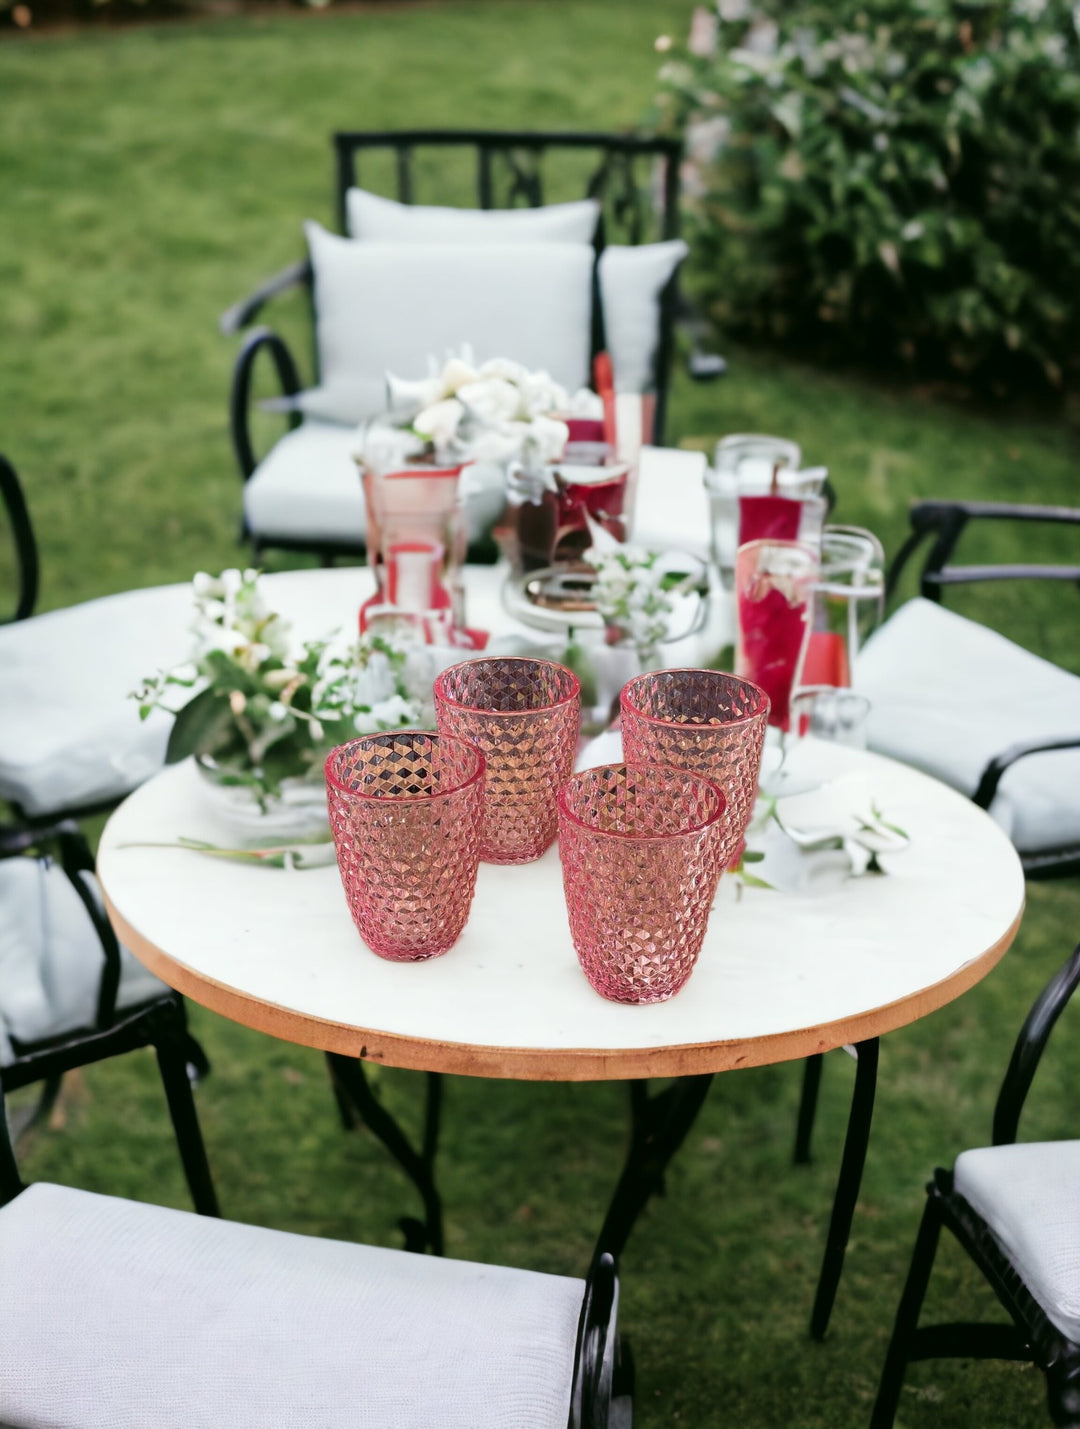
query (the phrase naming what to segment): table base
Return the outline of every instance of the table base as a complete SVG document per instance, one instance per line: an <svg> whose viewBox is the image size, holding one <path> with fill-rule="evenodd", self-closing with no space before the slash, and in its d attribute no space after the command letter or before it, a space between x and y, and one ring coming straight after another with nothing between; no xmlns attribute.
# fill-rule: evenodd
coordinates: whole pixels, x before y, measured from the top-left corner
<svg viewBox="0 0 1080 1429"><path fill-rule="evenodd" d="M663 1191L665 1171L697 1118L713 1079L712 1073L676 1079L662 1091L650 1096L647 1080L629 1081L631 1121L630 1142L624 1167L615 1188L595 1246L594 1261L608 1252L617 1262L648 1199ZM415 1147L397 1120L375 1096L361 1060L327 1052L331 1082L345 1129L352 1130L363 1124L383 1143L418 1191L423 1205L423 1218L405 1216L398 1221L408 1251L444 1254L442 1203L434 1178L442 1100L442 1074L427 1072L424 1123L420 1148Z"/></svg>

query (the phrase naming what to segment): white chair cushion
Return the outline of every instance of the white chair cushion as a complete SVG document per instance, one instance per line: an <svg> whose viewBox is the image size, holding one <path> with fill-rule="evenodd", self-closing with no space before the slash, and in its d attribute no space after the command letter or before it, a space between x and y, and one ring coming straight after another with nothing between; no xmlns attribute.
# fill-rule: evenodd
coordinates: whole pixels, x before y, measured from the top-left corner
<svg viewBox="0 0 1080 1429"><path fill-rule="evenodd" d="M146 675L181 662L189 655L192 608L189 584L124 592L0 627L0 668L3 672L0 700L0 797L16 802L29 815L38 816L116 798L136 787L161 767L172 720L157 712L143 723L129 695Z"/></svg>
<svg viewBox="0 0 1080 1429"><path fill-rule="evenodd" d="M954 1187L988 1224L1031 1293L1053 1323L1070 1340L1080 1343L1080 1140L1040 1143L1025 1143L967 1150L957 1158L954 1171Z"/></svg>
<svg viewBox="0 0 1080 1429"><path fill-rule="evenodd" d="M287 537L329 541L365 537L366 517L361 480L353 455L358 445L357 429L336 423L307 420L280 439L244 485L244 512L249 528L257 538ZM505 501L505 484L500 468L478 464L467 471L465 506L468 540L476 540L500 515Z"/></svg>
<svg viewBox="0 0 1080 1429"><path fill-rule="evenodd" d="M599 258L598 277L608 350L612 361L614 383L617 391L642 393L655 387L655 366L660 332L660 295L689 251L683 240L672 240L650 245L605 247Z"/></svg>
<svg viewBox="0 0 1080 1429"><path fill-rule="evenodd" d="M347 229L352 238L366 241L455 243L514 242L553 242L585 244L592 243L600 211L599 202L590 199L531 208L485 210L404 204L352 186L346 193Z"/></svg>
<svg viewBox="0 0 1080 1429"><path fill-rule="evenodd" d="M579 1280L300 1236L38 1183L0 1210L0 1416L14 1423L68 1429L376 1429L566 1429L578 1321L584 1286Z"/></svg>
<svg viewBox="0 0 1080 1429"><path fill-rule="evenodd" d="M853 684L870 699L869 747L923 769L970 796L975 792L980 775L990 760L1018 742L1080 735L1080 679L1023 649L999 634L933 602L919 598L907 602L870 638L857 661ZM1080 749L1033 755L1019 761L1004 774L989 812L1023 853L1080 843Z"/></svg>
<svg viewBox="0 0 1080 1429"><path fill-rule="evenodd" d="M16 857L0 861L0 1066L9 1064L14 1055L10 1039L31 1043L94 1024L104 960L103 948L80 900L61 868L31 857ZM117 1008L133 1007L168 990L123 947ZM86 875L93 894L98 898L96 882Z"/></svg>
<svg viewBox="0 0 1080 1429"><path fill-rule="evenodd" d="M469 343L478 362L506 356L534 370L544 370L571 392L588 381L594 251L588 243L405 243L359 242L337 237L311 221L305 225L313 271L320 387L315 394L302 394L297 404L310 415L353 424L386 410L386 372L421 375L430 354L440 359Z"/></svg>
<svg viewBox="0 0 1080 1429"><path fill-rule="evenodd" d="M708 497L704 482L707 459L703 453L664 448L644 447L639 455L630 538L634 544L657 550L680 549L689 551L707 560L710 552L710 518Z"/></svg>

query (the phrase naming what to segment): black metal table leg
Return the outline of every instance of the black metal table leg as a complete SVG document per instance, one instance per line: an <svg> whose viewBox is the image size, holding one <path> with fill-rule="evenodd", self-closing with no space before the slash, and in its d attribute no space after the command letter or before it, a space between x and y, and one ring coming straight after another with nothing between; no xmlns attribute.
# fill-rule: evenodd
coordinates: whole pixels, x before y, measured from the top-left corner
<svg viewBox="0 0 1080 1429"><path fill-rule="evenodd" d="M811 1142L822 1072L823 1053L814 1053L805 1059L803 1082L797 1120L794 1159L795 1164L808 1164L811 1158Z"/></svg>
<svg viewBox="0 0 1080 1429"><path fill-rule="evenodd" d="M596 1243L595 1257L607 1251L618 1261L640 1213L651 1196L662 1190L664 1173L697 1117L712 1081L712 1073L676 1079L660 1093L650 1096L646 1081L629 1082L631 1106L631 1136L627 1157Z"/></svg>
<svg viewBox="0 0 1080 1429"><path fill-rule="evenodd" d="M434 1162L437 1149L442 1097L442 1076L438 1073L427 1072L427 1097L420 1151L415 1149L396 1120L375 1096L366 1077L362 1060L327 1052L332 1083L343 1118L348 1125L350 1103L360 1120L383 1144L403 1169L418 1191L424 1205L424 1218L404 1217L399 1220L408 1250L443 1255L444 1247L441 1200L434 1179Z"/></svg>
<svg viewBox="0 0 1080 1429"><path fill-rule="evenodd" d="M857 1071L844 1148L821 1270L811 1318L811 1335L821 1341L827 1330L839 1282L866 1156L876 1089L879 1045L876 1037L854 1045Z"/></svg>

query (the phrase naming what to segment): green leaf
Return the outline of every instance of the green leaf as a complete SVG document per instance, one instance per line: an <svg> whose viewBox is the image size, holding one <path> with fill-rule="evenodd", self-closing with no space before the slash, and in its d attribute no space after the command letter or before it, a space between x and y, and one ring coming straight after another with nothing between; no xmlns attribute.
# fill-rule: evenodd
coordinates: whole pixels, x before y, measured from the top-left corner
<svg viewBox="0 0 1080 1429"><path fill-rule="evenodd" d="M206 689L197 695L176 714L166 750L166 764L176 763L193 754L212 752L216 742L226 735L231 724L231 714L227 701L218 690Z"/></svg>

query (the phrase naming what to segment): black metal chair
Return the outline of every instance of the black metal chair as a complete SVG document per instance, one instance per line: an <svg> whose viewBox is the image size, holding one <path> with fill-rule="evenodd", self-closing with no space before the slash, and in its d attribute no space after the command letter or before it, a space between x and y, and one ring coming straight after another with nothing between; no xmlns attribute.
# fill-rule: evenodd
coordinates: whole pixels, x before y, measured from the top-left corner
<svg viewBox="0 0 1080 1429"><path fill-rule="evenodd" d="M890 569L887 594L893 596L909 561L921 547L926 551L918 582L921 597L941 605L946 591L988 582L1021 581L1054 582L1080 588L1080 564L1054 564L1031 562L956 564L952 560L961 539L974 523L1018 523L1023 527L1054 526L1080 529L1080 509L1008 503L925 501L915 505L910 513L911 531ZM971 796L980 807L990 811L1005 775L1033 756L1080 748L1080 723L1076 728L1062 729L1057 737L1020 738L990 758L976 780ZM1043 847L1026 847L1019 840L1017 845L1027 877L1041 879L1080 873L1080 839Z"/></svg>
<svg viewBox="0 0 1080 1429"><path fill-rule="evenodd" d="M433 1424L472 1429L511 1422L523 1429L600 1429L630 1422L613 1402L616 1376L617 1281L611 1256L598 1256L586 1281L289 1234L43 1183L23 1186L8 1137L0 1087L0 1408L10 1423L48 1423L58 1429L110 1429L119 1422L155 1429L190 1423L318 1425L338 1429L363 1423L386 1429L424 1429Z"/></svg>
<svg viewBox="0 0 1080 1429"><path fill-rule="evenodd" d="M960 565L952 563L958 542L973 521L988 521L1080 527L1080 509L994 503L926 501L911 508L911 532L891 565L887 581L887 597L894 598L907 565L920 548L927 548L919 580L919 595L938 606L946 590L988 581L1033 580L1080 584L1080 566L1019 563ZM838 1286L867 1149L876 1087L878 1048L876 1041L851 1048L857 1062L856 1080L841 1169L811 1321L811 1332L818 1340L825 1336ZM1062 730L1058 737L1013 740L991 759L965 790L981 808L990 810L1004 774L1021 760L1038 754L1080 748L1080 718L1073 729ZM1017 847L1027 878L1059 877L1080 870L1080 844L1070 840L1058 846ZM819 1054L806 1060L797 1124L794 1157L796 1163L808 1163L824 1058ZM888 684L909 685L914 696L924 702L922 717L901 721L914 749L924 726L931 693L906 673L892 677L884 668L881 683L866 684L856 671L856 685L876 700ZM1080 805L1080 797L1065 781L1060 797ZM885 746L882 751L903 759L906 751ZM935 641L928 637L917 642L931 652ZM935 768L931 771L947 778L947 770ZM1065 685L1074 678L1063 674Z"/></svg>
<svg viewBox="0 0 1080 1429"><path fill-rule="evenodd" d="M872 1429L891 1429L907 1367L910 1362L941 1357L998 1358L1034 1362L1046 1375L1050 1417L1057 1426L1080 1426L1080 1279L1077 1275L1076 1248L1080 1241L1080 1142L1015 1143L1021 1112L1050 1033L1080 981L1080 945L1038 996L1020 1032L996 1103L991 1147L963 1153L952 1171L937 1168L927 1190L928 1198L890 1343L871 1420ZM980 1270L1011 1317L1012 1324L953 1323L918 1326L942 1226L949 1229ZM1053 1220L1044 1213L1051 1203L1056 1211Z"/></svg>
<svg viewBox="0 0 1080 1429"><path fill-rule="evenodd" d="M4 889L3 910L8 958L0 985L0 1064L8 1091L43 1082L44 1091L34 1119L44 1113L56 1098L63 1073L141 1047L154 1047L184 1170L195 1206L202 1215L219 1214L192 1094L192 1080L210 1071L204 1051L187 1029L183 998L147 973L120 945L101 904L88 843L76 825L67 821L48 829L0 827L0 884ZM63 943L62 955L53 947L53 940ZM12 860L27 860L16 868Z"/></svg>
<svg viewBox="0 0 1080 1429"><path fill-rule="evenodd" d="M359 156L375 169L380 158L391 164L397 201L413 204L422 179L464 178L453 165L464 161L474 174L476 203L480 209L538 207L553 199L592 197L602 205L594 242L599 254L610 241L634 245L652 238L663 240L678 236L680 142L667 138L599 133L455 130L408 130L392 132L343 132L333 135L336 164L335 212L344 233L347 191L357 183ZM260 325L245 338L235 363L230 400L232 443L244 483L259 465L249 424L256 358L265 350L272 362L284 398L296 397L301 385L296 361L280 334ZM672 278L662 295L654 378L657 401L653 440L662 442L674 348L674 326L677 313L684 310ZM299 285L312 286L312 269L307 258L284 269L222 315L221 330L230 335L250 326L268 300ZM257 550L266 545L314 551L328 559L363 549L363 540L344 531L333 539L252 536L245 523L241 537L252 538ZM690 375L704 381L722 373L725 364L700 346L704 327L691 321ZM594 292L592 352L604 347L604 318ZM289 415L290 430L300 425L299 412ZM459 188L450 202L460 201Z"/></svg>

